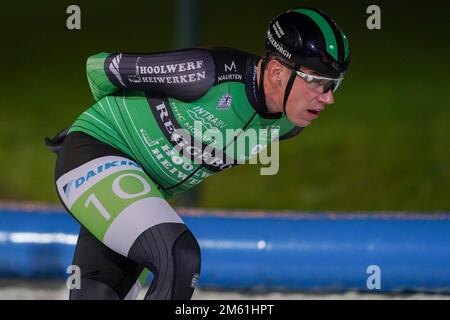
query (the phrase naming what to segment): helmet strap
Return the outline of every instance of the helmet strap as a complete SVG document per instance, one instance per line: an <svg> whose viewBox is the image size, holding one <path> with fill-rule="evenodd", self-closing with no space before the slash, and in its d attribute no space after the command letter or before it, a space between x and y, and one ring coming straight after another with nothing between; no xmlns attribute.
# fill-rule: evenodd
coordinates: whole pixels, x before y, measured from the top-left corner
<svg viewBox="0 0 450 320"><path fill-rule="evenodd" d="M261 102L264 106L266 104L264 88L264 76L267 65L268 58L268 54L267 53L262 57L261 68L259 86L259 90L261 94ZM288 98L294 83L296 77L296 73L292 71L285 90L283 105L283 112L287 117L286 112L286 106ZM295 68L295 69L299 69L301 65L297 64L296 63Z"/></svg>
<svg viewBox="0 0 450 320"><path fill-rule="evenodd" d="M259 88L258 88L260 93L261 103L264 107L266 104L265 94L264 87L264 76L267 64L268 56L268 54L266 54L262 57L261 68L259 83Z"/></svg>
<svg viewBox="0 0 450 320"><path fill-rule="evenodd" d="M287 117L286 111L286 107L287 101L296 77L296 73L292 71L286 87L284 95L283 108L283 112Z"/></svg>

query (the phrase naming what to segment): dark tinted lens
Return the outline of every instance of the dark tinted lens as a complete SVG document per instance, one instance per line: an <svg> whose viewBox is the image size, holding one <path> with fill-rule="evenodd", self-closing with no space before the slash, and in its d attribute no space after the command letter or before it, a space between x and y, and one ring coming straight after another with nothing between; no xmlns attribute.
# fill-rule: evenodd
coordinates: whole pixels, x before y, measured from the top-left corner
<svg viewBox="0 0 450 320"><path fill-rule="evenodd" d="M332 90L333 91L336 86L336 81L332 80L328 81L323 87L323 92L325 93L329 91L330 90Z"/></svg>

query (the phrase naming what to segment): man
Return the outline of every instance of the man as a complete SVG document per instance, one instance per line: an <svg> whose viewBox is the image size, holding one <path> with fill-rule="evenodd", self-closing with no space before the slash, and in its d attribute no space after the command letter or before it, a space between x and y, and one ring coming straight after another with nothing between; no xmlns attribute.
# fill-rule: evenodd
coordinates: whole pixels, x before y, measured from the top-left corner
<svg viewBox="0 0 450 320"><path fill-rule="evenodd" d="M71 289L70 299L123 299L136 297L149 270L155 275L153 281L145 299L190 299L200 275L200 249L194 236L166 200L174 194L188 190L212 174L232 167L251 156L251 149L236 151L237 137L224 141L217 139L230 129L237 130L238 135L253 130L278 129L278 133L261 142L268 144L276 139L283 140L295 136L334 101L333 93L342 81L349 64L349 51L347 39L337 25L320 10L303 8L285 12L272 20L267 31L265 55L261 58L238 50L222 48L196 48L152 54L97 54L87 60L87 70L90 87L97 102L78 117L69 130L46 143L58 153L56 167L56 187L63 205L82 225L73 263L81 268L81 289Z"/></svg>

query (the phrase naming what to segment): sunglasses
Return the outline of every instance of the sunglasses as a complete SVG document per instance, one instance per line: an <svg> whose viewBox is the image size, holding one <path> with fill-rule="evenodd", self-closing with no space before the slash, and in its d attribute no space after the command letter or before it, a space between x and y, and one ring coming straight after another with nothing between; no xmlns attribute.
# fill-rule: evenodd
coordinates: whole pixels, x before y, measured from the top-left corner
<svg viewBox="0 0 450 320"><path fill-rule="evenodd" d="M314 92L320 94L328 92L330 89L334 93L338 88L342 82L344 78L332 78L321 76L308 74L301 71L295 69L287 64L280 61L280 63L290 70L296 73L296 75L303 79L305 82L307 87Z"/></svg>

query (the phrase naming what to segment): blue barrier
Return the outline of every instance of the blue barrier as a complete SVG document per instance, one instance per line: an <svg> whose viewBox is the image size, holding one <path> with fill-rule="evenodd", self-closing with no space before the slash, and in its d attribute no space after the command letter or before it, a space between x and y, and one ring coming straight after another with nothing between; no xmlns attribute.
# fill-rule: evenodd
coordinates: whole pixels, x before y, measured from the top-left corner
<svg viewBox="0 0 450 320"><path fill-rule="evenodd" d="M204 288L270 290L335 291L356 290L367 291L368 267L374 265L380 267L381 291L407 291L450 292L450 215L338 214L277 214L263 215L256 212L223 212L180 209L182 218L199 240L202 251L202 270L199 285ZM67 278L66 268L70 265L79 226L69 215L61 210L34 210L0 209L0 277L50 278Z"/></svg>

